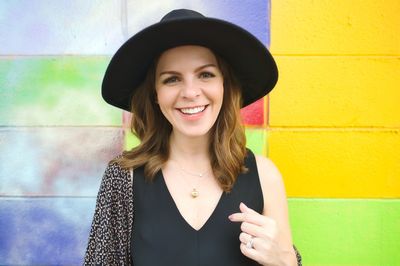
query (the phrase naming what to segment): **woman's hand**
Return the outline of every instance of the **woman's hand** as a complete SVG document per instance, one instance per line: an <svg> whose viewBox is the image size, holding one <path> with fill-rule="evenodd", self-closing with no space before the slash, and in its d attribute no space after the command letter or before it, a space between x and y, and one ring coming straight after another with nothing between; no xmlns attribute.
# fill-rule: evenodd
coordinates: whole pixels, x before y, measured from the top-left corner
<svg viewBox="0 0 400 266"><path fill-rule="evenodd" d="M229 218L232 222L241 222L241 229L242 231L239 237L241 242L240 247L241 252L246 256L256 261L262 265L286 265L285 259L288 255L290 256L291 251L286 251L281 249L278 242L278 226L274 220L255 211L249 208L242 202L239 207L241 212L230 215Z"/></svg>

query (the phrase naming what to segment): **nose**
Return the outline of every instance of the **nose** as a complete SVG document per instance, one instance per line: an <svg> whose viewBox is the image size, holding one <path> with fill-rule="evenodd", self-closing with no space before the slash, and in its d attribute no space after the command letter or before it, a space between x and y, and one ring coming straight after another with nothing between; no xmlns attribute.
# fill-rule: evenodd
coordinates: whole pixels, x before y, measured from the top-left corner
<svg viewBox="0 0 400 266"><path fill-rule="evenodd" d="M200 96L201 91L200 84L199 84L192 80L186 80L183 84L181 91L181 95L183 98L192 99L196 98L196 97Z"/></svg>

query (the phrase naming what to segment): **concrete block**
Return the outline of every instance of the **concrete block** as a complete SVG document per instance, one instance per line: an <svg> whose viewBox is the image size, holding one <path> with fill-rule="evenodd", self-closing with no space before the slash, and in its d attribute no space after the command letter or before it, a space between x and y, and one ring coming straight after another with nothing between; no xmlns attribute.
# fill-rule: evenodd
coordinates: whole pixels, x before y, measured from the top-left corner
<svg viewBox="0 0 400 266"><path fill-rule="evenodd" d="M257 36L265 44L269 44L269 23L270 1L233 0L229 1L222 0L205 2L201 0L194 0L190 1L180 0L148 1L144 0L126 1L112 1L90 0L86 1L72 0L62 0L50 2L45 0L23 0L19 1L0 1L0 10L4 10L0 19L0 55L112 55L124 41L140 30L158 21L168 12L174 9L183 8L194 9L208 16L220 18L236 23L247 29Z"/></svg>
<svg viewBox="0 0 400 266"><path fill-rule="evenodd" d="M70 128L66 127L60 127L52 128L48 127L32 128L3 128L0 131L0 196L77 196L84 197L97 195L101 179L108 162L122 151L123 145L123 137L122 130L117 128L85 127L81 128L77 127Z"/></svg>
<svg viewBox="0 0 400 266"><path fill-rule="evenodd" d="M278 56L277 60L280 71L280 79L277 86L270 94L269 125L273 127L384 127L400 127L400 57L336 57Z"/></svg>
<svg viewBox="0 0 400 266"><path fill-rule="evenodd" d="M279 168L285 181L288 196L293 197L321 198L400 198L400 152L400 130L334 130L303 130L281 129L268 132L269 155Z"/></svg>
<svg viewBox="0 0 400 266"><path fill-rule="evenodd" d="M122 111L107 104L101 97L101 84L106 67L110 57L43 57L13 58L0 59L0 125L15 126L58 125L103 125L122 125Z"/></svg>
<svg viewBox="0 0 400 266"><path fill-rule="evenodd" d="M400 261L400 254L398 250L398 245L400 233L400 200L374 200L334 199L294 199L289 199L289 210L294 244L298 247L303 257L303 265L377 265L398 266Z"/></svg>
<svg viewBox="0 0 400 266"><path fill-rule="evenodd" d="M0 263L3 265L82 265L84 253L85 253L95 206L95 198L20 198L0 198Z"/></svg>
<svg viewBox="0 0 400 266"><path fill-rule="evenodd" d="M345 1L339 0L323 1L305 0L301 1L293 0L277 0L272 2L271 34L272 38L271 47L273 53L281 55L366 55L400 55L400 23L398 17L400 10L400 2L396 0L359 0Z"/></svg>

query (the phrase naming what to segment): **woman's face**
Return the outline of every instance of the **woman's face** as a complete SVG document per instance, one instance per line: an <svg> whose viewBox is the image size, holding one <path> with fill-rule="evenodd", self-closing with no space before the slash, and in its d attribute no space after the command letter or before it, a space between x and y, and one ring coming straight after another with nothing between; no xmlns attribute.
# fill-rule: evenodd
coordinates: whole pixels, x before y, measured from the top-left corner
<svg viewBox="0 0 400 266"><path fill-rule="evenodd" d="M155 85L156 89L158 103L162 112L166 118L171 123L173 130L173 134L184 135L190 137L205 136L213 126L217 118L221 108L223 99L223 77L217 63L215 56L209 49L199 46L180 46L165 51L160 57L156 69Z"/></svg>

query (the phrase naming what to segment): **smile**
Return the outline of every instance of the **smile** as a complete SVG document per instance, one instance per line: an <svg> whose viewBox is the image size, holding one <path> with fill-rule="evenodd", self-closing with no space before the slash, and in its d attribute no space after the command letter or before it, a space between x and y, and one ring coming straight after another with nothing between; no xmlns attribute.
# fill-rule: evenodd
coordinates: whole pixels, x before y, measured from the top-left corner
<svg viewBox="0 0 400 266"><path fill-rule="evenodd" d="M206 108L208 106L204 105L203 106L199 106L188 108L178 108L178 110L184 114L187 114L192 115L197 114L203 112Z"/></svg>

